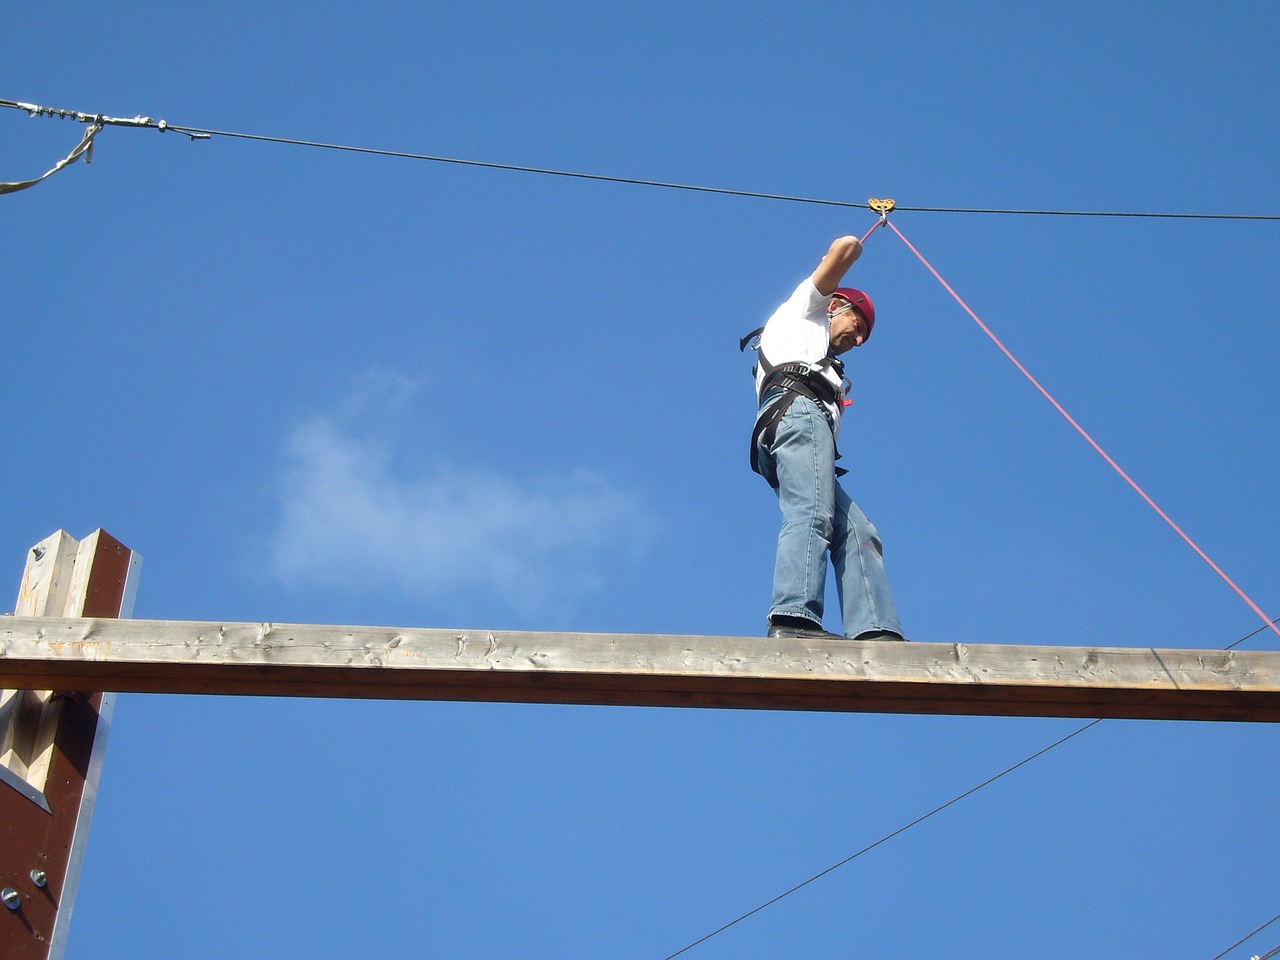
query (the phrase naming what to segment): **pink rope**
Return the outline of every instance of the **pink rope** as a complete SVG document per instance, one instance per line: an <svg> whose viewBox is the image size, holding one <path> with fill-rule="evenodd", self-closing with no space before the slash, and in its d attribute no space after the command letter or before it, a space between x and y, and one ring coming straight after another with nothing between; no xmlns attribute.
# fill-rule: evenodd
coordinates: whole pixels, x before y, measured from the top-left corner
<svg viewBox="0 0 1280 960"><path fill-rule="evenodd" d="M1208 556L1148 495L1033 376L897 228L894 224L886 220L877 223L867 235L883 224L889 226L920 261L983 331L1030 382L1095 450L1129 485L1263 621L1279 637L1280 629L1226 573L1211 560Z"/></svg>

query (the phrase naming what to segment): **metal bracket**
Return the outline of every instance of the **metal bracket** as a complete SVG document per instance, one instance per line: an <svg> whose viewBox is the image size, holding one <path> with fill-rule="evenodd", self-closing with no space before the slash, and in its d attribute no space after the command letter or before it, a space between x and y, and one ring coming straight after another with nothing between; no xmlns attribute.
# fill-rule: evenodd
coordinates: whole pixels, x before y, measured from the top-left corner
<svg viewBox="0 0 1280 960"><path fill-rule="evenodd" d="M870 198L868 201L868 206L872 211L880 214L880 220L882 224L886 224L888 219L888 213L893 210L896 204L895 199L882 199Z"/></svg>

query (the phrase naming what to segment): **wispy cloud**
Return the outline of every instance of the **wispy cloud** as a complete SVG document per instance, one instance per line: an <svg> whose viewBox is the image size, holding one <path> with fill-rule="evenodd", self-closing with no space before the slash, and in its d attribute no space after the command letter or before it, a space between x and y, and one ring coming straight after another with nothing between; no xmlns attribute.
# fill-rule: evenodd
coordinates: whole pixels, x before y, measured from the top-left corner
<svg viewBox="0 0 1280 960"><path fill-rule="evenodd" d="M366 379L330 414L314 416L298 424L284 442L279 524L272 543L276 576L295 585L354 591L388 591L437 603L476 594L494 598L516 613L529 614L564 604L604 586L609 567L639 550L646 524L639 501L598 474L582 470L528 480L440 461L415 472L396 461L394 435L368 416L371 410L393 411L417 391L413 382L383 373Z"/></svg>

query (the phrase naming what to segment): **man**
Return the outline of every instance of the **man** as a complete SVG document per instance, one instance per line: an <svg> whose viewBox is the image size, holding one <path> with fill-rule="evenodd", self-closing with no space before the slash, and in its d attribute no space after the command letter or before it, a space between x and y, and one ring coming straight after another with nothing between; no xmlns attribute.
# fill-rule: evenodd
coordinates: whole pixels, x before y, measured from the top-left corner
<svg viewBox="0 0 1280 960"><path fill-rule="evenodd" d="M855 236L837 238L814 272L769 319L760 334L757 379L759 410L752 439L752 465L774 488L782 513L768 630L769 637L840 638L901 641L903 635L885 573L878 532L837 481L836 440L844 407L848 404L840 355L867 342L875 321L874 305L863 291L838 286L863 249ZM827 557L835 570L843 620L844 637L822 630Z"/></svg>

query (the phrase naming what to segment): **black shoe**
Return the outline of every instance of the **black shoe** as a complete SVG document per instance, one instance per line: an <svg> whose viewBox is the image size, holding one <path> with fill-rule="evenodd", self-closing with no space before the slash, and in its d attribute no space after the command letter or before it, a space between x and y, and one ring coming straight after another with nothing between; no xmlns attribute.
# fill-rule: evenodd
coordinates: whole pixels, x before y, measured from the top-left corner
<svg viewBox="0 0 1280 960"><path fill-rule="evenodd" d="M842 635L831 633L815 626L803 626L788 624L778 624L770 623L767 632L767 638L790 638L813 639L844 640L849 639Z"/></svg>
<svg viewBox="0 0 1280 960"><path fill-rule="evenodd" d="M859 635L853 639L861 641L884 641L907 642L903 636L891 631L871 631Z"/></svg>

